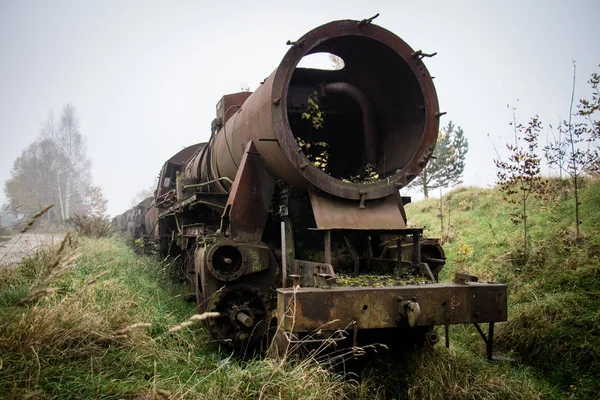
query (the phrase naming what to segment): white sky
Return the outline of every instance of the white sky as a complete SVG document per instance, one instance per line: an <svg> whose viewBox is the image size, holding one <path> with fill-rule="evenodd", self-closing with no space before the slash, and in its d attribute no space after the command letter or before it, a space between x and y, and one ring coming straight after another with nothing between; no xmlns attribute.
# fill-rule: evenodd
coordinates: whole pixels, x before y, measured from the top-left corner
<svg viewBox="0 0 600 400"><path fill-rule="evenodd" d="M492 186L495 178L493 144L500 150L512 136L508 104L516 105L522 123L538 112L547 126L568 115L572 76L572 60L577 60L577 98L589 95L587 80L592 72L600 70L600 1L582 1L340 1L166 1L15 1L0 0L0 184L9 178L14 159L39 135L41 125L51 108L58 117L65 103L74 103L92 162L94 181L102 186L109 201L109 213L114 215L125 211L136 192L151 185L164 161L182 148L208 138L216 104L223 94L240 91L246 85L252 90L276 68L288 48L285 44L321 24L338 19L363 19L381 12L375 23L397 34L416 50L439 53L425 62L435 79L441 110L449 112L442 120L442 126L450 119L464 128L470 144L464 179L466 185Z"/></svg>

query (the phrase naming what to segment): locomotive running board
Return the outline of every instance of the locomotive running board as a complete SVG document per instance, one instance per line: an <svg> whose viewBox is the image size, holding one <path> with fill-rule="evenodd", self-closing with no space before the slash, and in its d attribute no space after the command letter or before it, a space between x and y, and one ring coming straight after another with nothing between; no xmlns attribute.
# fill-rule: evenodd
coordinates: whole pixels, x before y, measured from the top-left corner
<svg viewBox="0 0 600 400"><path fill-rule="evenodd" d="M311 287L285 288L277 289L277 314L280 318L279 325L282 331L288 333L307 333L319 330L328 331L346 330L350 327L355 330L406 327L422 327L438 325L473 324L480 330L478 323L489 323L489 339L482 335L488 347L488 358L491 358L493 323L507 321L507 285L495 283L465 282L463 283L450 283L380 287L332 287L327 289Z"/></svg>

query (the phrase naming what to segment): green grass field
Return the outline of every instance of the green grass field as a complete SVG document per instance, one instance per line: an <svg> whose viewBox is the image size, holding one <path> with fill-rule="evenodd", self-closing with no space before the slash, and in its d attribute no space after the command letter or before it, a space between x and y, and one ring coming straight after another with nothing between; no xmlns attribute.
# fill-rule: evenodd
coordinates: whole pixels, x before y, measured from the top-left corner
<svg viewBox="0 0 600 400"><path fill-rule="evenodd" d="M450 350L439 344L432 349L397 355L379 353L371 356L359 375L330 371L313 360L266 357L242 361L213 343L201 322L172 333L168 331L197 313L194 305L184 301L186 286L174 278L174 265L138 255L119 238L101 239L76 238L57 255L58 249L47 249L13 269L0 269L0 399L26 398L181 399L357 399L361 398L454 399L595 399L600 388L600 314L599 310L600 252L600 182L589 181L582 199L582 237L578 242L574 236L569 185L559 182L552 199L531 205L531 246L528 257L524 257L519 228L512 225L508 216L511 211L497 190L457 189L443 198L450 207L450 219L445 210L445 236L451 239L445 246L449 262L441 278L449 280L455 270L509 284L509 323L497 324L497 351L512 361L487 362L483 343L473 327L452 327ZM432 199L408 206L409 223L427 226L430 236L440 235L439 200ZM27 305L15 305L29 297Z"/></svg>
<svg viewBox="0 0 600 400"><path fill-rule="evenodd" d="M495 189L464 188L455 190L443 197L445 233L451 240L444 246L449 260L449 268L445 269L443 276L447 280L455 271L465 272L480 276L484 280L503 282L509 286L509 322L497 325L497 351L514 358L514 368L529 368L537 379L552 390L547 395L552 398L597 398L600 388L600 181L591 179L584 185L581 201L581 238L576 238L572 189L567 181L552 180L549 199L531 201L528 220L530 245L526 256L522 240L523 232L522 225L514 225L508 216L517 209L503 201L502 193ZM441 235L440 199L431 199L408 206L407 214L411 216L411 224L428 226L432 235ZM467 328L458 328L454 336L457 342L468 345L471 334Z"/></svg>
<svg viewBox="0 0 600 400"><path fill-rule="evenodd" d="M54 292L24 307L16 307L16 303L34 289L42 286L56 255L56 250L40 252L35 258L25 261L19 268L0 270L0 312L3 317L0 327L0 398L84 398L129 399L196 398L200 399L239 398L338 398L356 389L356 385L346 382L315 364L308 362L292 364L273 359L239 361L213 344L203 325L197 324L171 334L167 331L195 314L195 306L182 300L185 286L174 282L171 271L172 265L159 263L153 259L139 256L118 239L82 239L72 248L68 247L66 253L79 255L72 265L59 265L53 271L63 269L64 273L48 282ZM89 283L102 274L96 282Z"/></svg>

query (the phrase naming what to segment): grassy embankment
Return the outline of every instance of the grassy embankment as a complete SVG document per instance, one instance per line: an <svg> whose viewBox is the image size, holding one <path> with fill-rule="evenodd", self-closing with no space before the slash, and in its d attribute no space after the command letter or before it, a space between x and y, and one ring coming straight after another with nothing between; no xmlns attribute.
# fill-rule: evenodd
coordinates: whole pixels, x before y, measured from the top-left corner
<svg viewBox="0 0 600 400"><path fill-rule="evenodd" d="M513 370L502 365L489 365L480 355L472 356L461 349L440 349L433 352L418 352L395 362L387 356L370 364L376 366L361 383L327 370L311 360L295 361L267 358L241 362L213 344L203 325L196 324L171 334L168 330L194 315L196 307L181 300L186 288L169 276L172 266L138 255L118 239L81 239L73 246L68 246L57 256L57 249L42 251L16 268L0 269L0 312L3 316L0 326L0 398L70 398L201 399L282 398L289 399L393 398L397 395L414 399L421 398L535 398L540 392L526 372ZM23 307L15 305L28 297L31 301ZM35 300L31 300L41 290L49 292Z"/></svg>
<svg viewBox="0 0 600 400"><path fill-rule="evenodd" d="M453 327L450 351L438 344L433 351L417 352L397 360L385 355L372 361L361 384L328 371L309 360L302 362L267 358L241 362L215 346L200 323L170 334L168 330L193 316L196 307L182 300L185 288L170 277L171 266L136 254L117 239L79 239L58 256L62 261L55 263L57 249L45 251L14 269L0 269L0 398L135 398L144 399L177 398L303 398L353 398L468 399L595 398L600 378L598 362L599 349L598 274L600 211L600 184L592 183L585 189L583 201L583 239L577 244L571 229L568 186L556 191L558 203L536 203L530 216L532 248L527 262L520 250L519 230L511 225L508 215L510 207L503 205L496 190L462 189L451 192L450 234L455 238L445 246L450 261L443 277L448 280L453 271L461 270L510 285L510 322L497 327L498 350L513 358L513 362L487 363L482 344L473 327ZM438 201L430 200L411 205L408 211L412 224L426 224L432 237L436 234ZM14 304L40 288L51 288L50 293L20 308Z"/></svg>
<svg viewBox="0 0 600 400"><path fill-rule="evenodd" d="M496 334L496 350L511 357L514 370L528 370L549 398L597 398L600 388L600 180L587 181L582 193L581 204L581 238L576 238L574 226L574 201L571 187L567 181L551 181L550 199L532 201L528 218L530 239L529 256L524 255L522 239L522 225L516 226L511 222L509 214L518 210L504 202L500 191L474 188L465 188L454 190L443 197L445 233L451 241L444 246L450 263L441 278L448 281L456 271L478 275L484 280L503 282L509 286L509 323L499 324ZM427 225L430 236L440 235L439 199L431 199L410 205L407 211L412 225ZM469 327L454 328L452 337L457 347L473 353L481 353L482 347L474 330Z"/></svg>
<svg viewBox="0 0 600 400"><path fill-rule="evenodd" d="M433 352L415 353L394 363L387 357L371 362L375 367L361 383L329 371L309 360L292 362L280 359L266 358L242 362L215 346L202 325L196 324L173 333L168 330L195 315L195 306L181 300L186 288L170 277L172 266L138 255L118 239L81 239L57 255L57 248L44 251L16 268L0 270L0 398L127 398L131 399L276 398L318 399L359 398L440 398L534 398L540 391L526 372L513 370L502 365L489 365L480 355L472 356L463 350L454 348L450 351L440 348ZM28 297L30 302L22 306L15 305ZM41 289L49 292L35 300L30 299L44 293Z"/></svg>
<svg viewBox="0 0 600 400"><path fill-rule="evenodd" d="M223 398L339 398L350 392L356 393L356 386L326 372L320 366L306 362L292 364L273 359L254 360L249 362L238 361L212 343L203 326L196 324L173 333L167 331L195 314L195 306L180 299L185 289L170 277L170 266L136 254L118 239L81 239L73 248L69 246L60 254L62 261L56 264L56 249L43 252L14 269L0 269L0 399L9 398L131 398L147 399L178 398L218 399ZM51 289L49 294L21 308L14 304L43 288ZM74 253L76 260L68 263Z"/></svg>

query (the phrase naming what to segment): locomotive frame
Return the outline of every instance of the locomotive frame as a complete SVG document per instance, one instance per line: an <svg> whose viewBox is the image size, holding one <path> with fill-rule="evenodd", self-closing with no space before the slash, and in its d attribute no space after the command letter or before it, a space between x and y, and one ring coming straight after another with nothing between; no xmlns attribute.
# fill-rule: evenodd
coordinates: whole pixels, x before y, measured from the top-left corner
<svg viewBox="0 0 600 400"><path fill-rule="evenodd" d="M438 283L438 275L446 260L439 240L424 237L422 228L408 227L404 206L411 200L398 192L425 167L436 143L440 114L432 79L421 61L428 54L413 50L396 35L367 21L335 21L316 28L294 42L280 64L254 93L244 92L224 96L219 102L210 140L184 149L163 164L154 198L117 218L119 225L128 224L134 236L139 235L140 209L144 217L145 234L159 241L162 255L183 254L184 265L200 310L219 313L206 321L209 331L219 343L237 348L256 345L271 335L281 349L302 341L316 343L345 338L356 346L361 331L391 331L399 342L409 333L436 343L435 326L444 326L448 345L448 328L454 324L474 324L486 343L488 359L492 357L494 323L507 320L507 289L505 284L480 282L473 276L457 273L452 283ZM315 93L329 124L320 134L328 144L330 170L322 171L299 142L309 143L313 130L303 126L306 99ZM305 55L325 51L341 56L346 64L342 71L305 70L296 66ZM365 272L397 279L394 285L349 287L337 283L341 271L357 277ZM377 171L377 181L350 182L342 177L368 171ZM489 323L487 336L478 324ZM413 277L401 282L401 276Z"/></svg>

